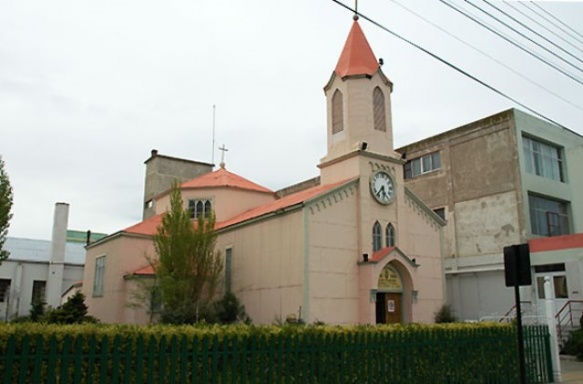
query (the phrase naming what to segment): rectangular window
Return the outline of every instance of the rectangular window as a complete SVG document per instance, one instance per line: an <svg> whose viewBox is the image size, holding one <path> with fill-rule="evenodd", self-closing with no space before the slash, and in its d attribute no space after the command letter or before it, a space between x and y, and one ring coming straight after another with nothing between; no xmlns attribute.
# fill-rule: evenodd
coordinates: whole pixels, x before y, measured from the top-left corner
<svg viewBox="0 0 583 384"><path fill-rule="evenodd" d="M0 302L7 302L9 297L11 281L10 279L0 279Z"/></svg>
<svg viewBox="0 0 583 384"><path fill-rule="evenodd" d="M525 162L525 169L527 173L558 181L564 182L563 167L563 163L561 153L561 148L545 143L539 141L529 137L523 137L523 150Z"/></svg>
<svg viewBox="0 0 583 384"><path fill-rule="evenodd" d="M232 286L232 248L227 248L225 252L225 288L227 292L231 292Z"/></svg>
<svg viewBox="0 0 583 384"><path fill-rule="evenodd" d="M404 166L405 179L410 179L425 173L440 169L441 167L440 152L434 152L415 159L409 160Z"/></svg>
<svg viewBox="0 0 583 384"><path fill-rule="evenodd" d="M104 275L105 269L105 255L100 257L96 258L95 263L94 279L93 290L93 297L99 297L103 296Z"/></svg>
<svg viewBox="0 0 583 384"><path fill-rule="evenodd" d="M539 196L529 195L529 205L532 234L546 236L556 236L570 233L568 210L568 203L556 200L545 198Z"/></svg>
<svg viewBox="0 0 583 384"><path fill-rule="evenodd" d="M188 207L191 219L197 219L200 215L205 216L209 216L212 212L212 203L210 199L190 199L188 202Z"/></svg>
<svg viewBox="0 0 583 384"><path fill-rule="evenodd" d="M42 280L34 280L33 283L32 292L31 303L33 304L35 303L46 302L46 281Z"/></svg>

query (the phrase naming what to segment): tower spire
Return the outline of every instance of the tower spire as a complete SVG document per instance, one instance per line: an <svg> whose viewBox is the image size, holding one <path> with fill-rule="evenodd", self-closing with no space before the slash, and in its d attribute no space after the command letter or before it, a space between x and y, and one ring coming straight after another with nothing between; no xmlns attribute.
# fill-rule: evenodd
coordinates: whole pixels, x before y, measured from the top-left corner
<svg viewBox="0 0 583 384"><path fill-rule="evenodd" d="M354 21L335 69L336 74L342 78L355 75L365 75L372 76L379 68L379 64L357 20L358 16L355 14L356 19Z"/></svg>

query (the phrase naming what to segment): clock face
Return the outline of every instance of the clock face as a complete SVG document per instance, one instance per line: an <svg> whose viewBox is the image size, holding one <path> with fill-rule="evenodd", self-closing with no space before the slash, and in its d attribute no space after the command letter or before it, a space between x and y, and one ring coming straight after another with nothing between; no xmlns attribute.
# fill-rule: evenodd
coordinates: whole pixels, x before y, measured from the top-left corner
<svg viewBox="0 0 583 384"><path fill-rule="evenodd" d="M371 175L370 184L370 189L373 196L378 202L385 205L391 203L394 197L394 184L392 179L390 175L385 171L377 171Z"/></svg>

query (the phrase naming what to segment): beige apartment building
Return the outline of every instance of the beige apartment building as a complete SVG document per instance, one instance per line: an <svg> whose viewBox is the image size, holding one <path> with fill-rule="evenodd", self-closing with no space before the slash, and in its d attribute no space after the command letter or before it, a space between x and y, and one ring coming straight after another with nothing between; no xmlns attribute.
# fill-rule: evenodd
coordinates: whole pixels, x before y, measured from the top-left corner
<svg viewBox="0 0 583 384"><path fill-rule="evenodd" d="M540 315L539 299L544 297L543 281L545 276L550 276L553 282L553 296L557 312L570 300L583 300L583 172L583 137L564 127L560 127L515 109L510 109L398 149L407 159L405 166L405 184L447 222L445 229L444 260L447 300L453 307L457 316L464 320L496 319L508 312L514 304L514 289L505 287L503 255L503 246L530 242L533 286L521 288L521 297L530 316ZM577 319L582 315L578 309Z"/></svg>
<svg viewBox="0 0 583 384"><path fill-rule="evenodd" d="M293 314L307 322L322 321L330 324L433 322L434 313L444 302L444 289L441 240L444 223L404 182L404 160L393 148L390 98L393 85L383 72L358 23L354 21L336 67L324 88L327 106L327 154L319 161L320 176L279 191L273 191L229 171L224 165L211 172L212 165L164 156L154 151L146 163L146 189L144 195L144 220L88 246L83 283L83 289L90 314L105 322L126 323L146 323L149 317L144 310L127 307L133 282L126 277L153 274L145 256L155 257L152 237L169 207L169 179L180 178L183 201L193 219L212 210L216 214L217 248L224 257L224 289L230 289L241 299L254 323L272 323Z"/></svg>

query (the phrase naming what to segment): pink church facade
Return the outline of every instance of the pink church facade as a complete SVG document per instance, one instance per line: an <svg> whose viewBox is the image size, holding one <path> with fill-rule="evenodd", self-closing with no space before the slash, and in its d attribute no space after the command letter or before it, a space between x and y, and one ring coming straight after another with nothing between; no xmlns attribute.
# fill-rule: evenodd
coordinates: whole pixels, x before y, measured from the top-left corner
<svg viewBox="0 0 583 384"><path fill-rule="evenodd" d="M224 290L227 286L241 299L254 323L266 325L293 315L309 323L317 321L333 324L432 322L435 313L444 302L442 254L442 220L405 186L401 156L393 150L390 97L393 85L383 73L357 21L355 21L331 78L324 88L328 111L327 153L318 166L320 170L319 180L287 194L276 193L229 171L223 167L181 183L183 200L193 211L213 209L217 219L217 249L225 259ZM90 245L87 250L83 288L90 314L105 322L128 323L147 323L149 315L142 309L128 307L134 282L127 277L152 273L146 257L155 258L152 236L169 204L169 193L165 191L151 199L155 215Z"/></svg>

